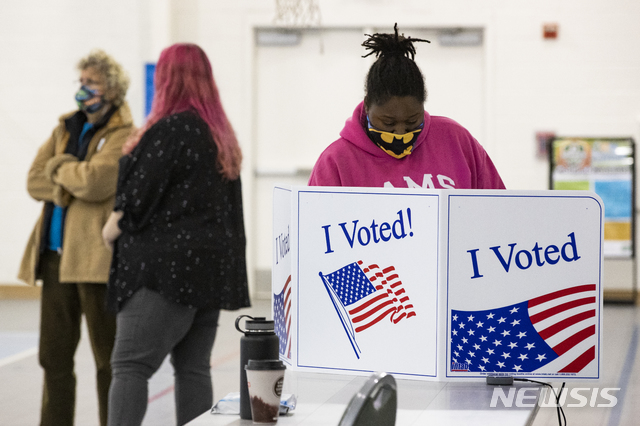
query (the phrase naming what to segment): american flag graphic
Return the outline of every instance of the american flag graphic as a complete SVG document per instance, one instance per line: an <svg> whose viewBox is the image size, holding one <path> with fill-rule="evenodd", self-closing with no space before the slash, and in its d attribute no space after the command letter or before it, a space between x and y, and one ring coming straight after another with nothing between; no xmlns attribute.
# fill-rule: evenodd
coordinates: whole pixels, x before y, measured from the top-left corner
<svg viewBox="0 0 640 426"><path fill-rule="evenodd" d="M578 373L595 359L597 342L596 329L597 320L596 315L597 292L595 283L563 289L516 304L489 310L477 311L451 310L451 325L450 348L452 367L452 371L519 373L534 372L543 367L548 371L554 373Z"/></svg>
<svg viewBox="0 0 640 426"><path fill-rule="evenodd" d="M274 322L275 332L279 339L279 354L291 359L291 339L290 335L291 317L290 315L291 311L291 275L289 275L285 283L283 290L278 295L274 294Z"/></svg>
<svg viewBox="0 0 640 426"><path fill-rule="evenodd" d="M357 333L363 332L387 317L392 323L396 324L402 320L416 315L402 282L393 266L381 268L375 263L364 267L362 261L357 261L349 264L332 273L325 275L319 273L350 341L356 355L359 359L360 350L355 339Z"/></svg>

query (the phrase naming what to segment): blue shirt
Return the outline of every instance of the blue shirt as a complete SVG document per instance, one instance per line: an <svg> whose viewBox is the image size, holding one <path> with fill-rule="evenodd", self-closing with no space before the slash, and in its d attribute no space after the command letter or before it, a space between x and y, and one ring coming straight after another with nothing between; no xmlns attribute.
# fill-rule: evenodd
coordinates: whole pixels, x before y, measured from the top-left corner
<svg viewBox="0 0 640 426"><path fill-rule="evenodd" d="M62 234L65 212L66 208L55 205L52 213L49 231L49 238L48 249L55 251L59 251L62 246ZM93 127L93 123L85 122L83 128L78 140L78 145L82 146L87 131ZM87 144L90 141L86 141Z"/></svg>

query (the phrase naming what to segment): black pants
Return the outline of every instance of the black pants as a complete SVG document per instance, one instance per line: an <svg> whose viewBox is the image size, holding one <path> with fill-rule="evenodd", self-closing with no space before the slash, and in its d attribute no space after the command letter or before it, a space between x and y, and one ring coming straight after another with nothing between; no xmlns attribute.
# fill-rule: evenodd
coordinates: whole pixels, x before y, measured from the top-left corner
<svg viewBox="0 0 640 426"><path fill-rule="evenodd" d="M106 285L98 283L59 283L59 269L60 257L56 252L48 251L42 257L40 263L43 281L41 304L41 313L39 355L40 364L44 370L44 384L41 417L41 426L69 426L74 424L76 381L74 369L74 357L80 338L82 314L84 314L96 365L96 374L100 424L106 426L108 409L108 395L111 379L110 358L115 338L115 316L105 310Z"/></svg>

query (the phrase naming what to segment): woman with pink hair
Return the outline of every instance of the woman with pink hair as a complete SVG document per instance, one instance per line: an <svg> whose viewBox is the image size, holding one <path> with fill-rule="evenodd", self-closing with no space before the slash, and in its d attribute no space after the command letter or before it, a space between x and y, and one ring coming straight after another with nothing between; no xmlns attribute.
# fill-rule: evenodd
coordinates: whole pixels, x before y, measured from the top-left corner
<svg viewBox="0 0 640 426"><path fill-rule="evenodd" d="M175 395L177 424L182 425L209 409L213 401L210 361L220 309L233 310L249 306L245 253L245 238L240 177L241 150L221 103L209 60L202 49L192 44L175 44L164 50L157 63L153 106L145 126L125 143L119 171L115 208L103 231L104 242L114 250L108 288L108 306L117 313L116 341L111 360L113 375L109 398L108 425L140 425L146 411L148 396L148 381L169 353L175 372Z"/></svg>

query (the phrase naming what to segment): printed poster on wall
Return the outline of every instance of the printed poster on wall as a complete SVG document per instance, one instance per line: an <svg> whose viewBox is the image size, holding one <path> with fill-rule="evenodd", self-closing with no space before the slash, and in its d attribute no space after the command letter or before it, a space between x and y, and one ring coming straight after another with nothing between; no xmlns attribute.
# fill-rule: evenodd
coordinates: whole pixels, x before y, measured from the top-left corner
<svg viewBox="0 0 640 426"><path fill-rule="evenodd" d="M604 238L604 257L633 258L634 201L633 197L634 177L634 141L630 138L555 138L551 145L551 188L558 190L587 190L595 192L603 200L605 207Z"/></svg>
<svg viewBox="0 0 640 426"><path fill-rule="evenodd" d="M438 195L407 190L377 190L357 188L305 188L293 193L297 255L297 333L296 362L298 367L317 371L342 372L353 374L385 371L396 375L420 378L435 378L437 374L438 298Z"/></svg>
<svg viewBox="0 0 640 426"><path fill-rule="evenodd" d="M487 195L459 192L448 193L447 300L447 377L481 377L487 375L499 375L537 377L598 378L600 371L600 339L602 295L601 278L603 204L595 194L572 191L533 192L529 195L504 196L494 191Z"/></svg>

